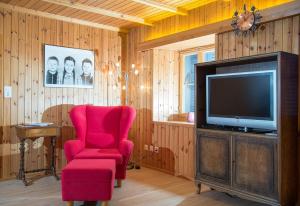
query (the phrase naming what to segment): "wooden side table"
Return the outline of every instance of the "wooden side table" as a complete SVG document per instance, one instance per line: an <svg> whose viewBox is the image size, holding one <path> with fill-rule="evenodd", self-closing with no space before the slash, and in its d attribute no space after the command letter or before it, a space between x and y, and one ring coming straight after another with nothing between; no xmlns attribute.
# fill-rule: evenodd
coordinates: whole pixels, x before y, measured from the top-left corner
<svg viewBox="0 0 300 206"><path fill-rule="evenodd" d="M61 128L57 126L52 125L48 126L33 126L21 125L17 125L16 127L15 125L17 135L20 140L20 164L19 173L17 177L18 179L23 180L24 185L28 187L29 183L26 179L25 173L31 173L43 171L48 171L58 180L60 179L59 178L56 173L55 156L55 152L56 138L60 137L61 132ZM52 152L51 159L51 163L50 168L34 169L36 170L25 171L25 140L27 139L31 139L29 140L33 141L40 137L51 138L51 148Z"/></svg>

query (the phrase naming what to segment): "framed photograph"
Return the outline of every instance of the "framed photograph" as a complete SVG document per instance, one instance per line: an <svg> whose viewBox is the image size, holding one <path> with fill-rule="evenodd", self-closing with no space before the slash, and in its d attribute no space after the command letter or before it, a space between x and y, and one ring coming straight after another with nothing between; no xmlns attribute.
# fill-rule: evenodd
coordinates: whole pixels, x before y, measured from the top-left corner
<svg viewBox="0 0 300 206"><path fill-rule="evenodd" d="M94 62L94 51L74 48L63 47L51 45L45 45L44 52L44 83L45 87L58 87L81 88L93 88L94 84L95 65Z"/></svg>

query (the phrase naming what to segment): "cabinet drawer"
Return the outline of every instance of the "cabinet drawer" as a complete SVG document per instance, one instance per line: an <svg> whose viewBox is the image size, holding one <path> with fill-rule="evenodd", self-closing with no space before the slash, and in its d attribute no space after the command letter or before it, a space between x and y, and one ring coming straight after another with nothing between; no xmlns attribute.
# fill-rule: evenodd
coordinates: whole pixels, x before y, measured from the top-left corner
<svg viewBox="0 0 300 206"><path fill-rule="evenodd" d="M52 128L37 128L23 129L17 128L17 136L22 137L34 137L51 136L60 136L60 129L55 127L50 127Z"/></svg>
<svg viewBox="0 0 300 206"><path fill-rule="evenodd" d="M197 136L197 178L201 179L210 180L224 184L230 184L230 136L223 136L216 134L210 133L204 134L206 133L198 133Z"/></svg>

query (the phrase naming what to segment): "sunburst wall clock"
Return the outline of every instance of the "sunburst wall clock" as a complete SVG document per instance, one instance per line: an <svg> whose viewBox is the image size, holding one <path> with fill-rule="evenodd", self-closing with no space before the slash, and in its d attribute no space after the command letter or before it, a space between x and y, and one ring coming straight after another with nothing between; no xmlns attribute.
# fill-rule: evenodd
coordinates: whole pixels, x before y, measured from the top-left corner
<svg viewBox="0 0 300 206"><path fill-rule="evenodd" d="M234 13L231 25L233 28L236 35L238 35L242 34L245 36L249 34L250 33L252 33L259 27L260 21L262 17L257 9L253 6L252 6L250 11L248 10L247 9L245 4L243 10L243 11L239 13L237 10L235 13Z"/></svg>

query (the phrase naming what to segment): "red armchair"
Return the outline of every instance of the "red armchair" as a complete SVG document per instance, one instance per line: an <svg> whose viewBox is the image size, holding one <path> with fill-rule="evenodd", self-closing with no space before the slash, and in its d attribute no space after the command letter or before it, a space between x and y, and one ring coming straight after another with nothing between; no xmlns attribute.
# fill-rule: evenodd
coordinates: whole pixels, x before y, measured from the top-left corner
<svg viewBox="0 0 300 206"><path fill-rule="evenodd" d="M120 106L110 107L86 105L82 105L80 106L75 106L70 112L70 116L76 131L76 140L69 140L64 145L64 151L68 162L74 159L112 159L116 160L116 173L115 177L118 181L118 185L121 186L121 180L125 179L126 175L126 167L133 149L133 143L127 139L129 130L135 118L136 113L133 108L126 106Z"/></svg>

